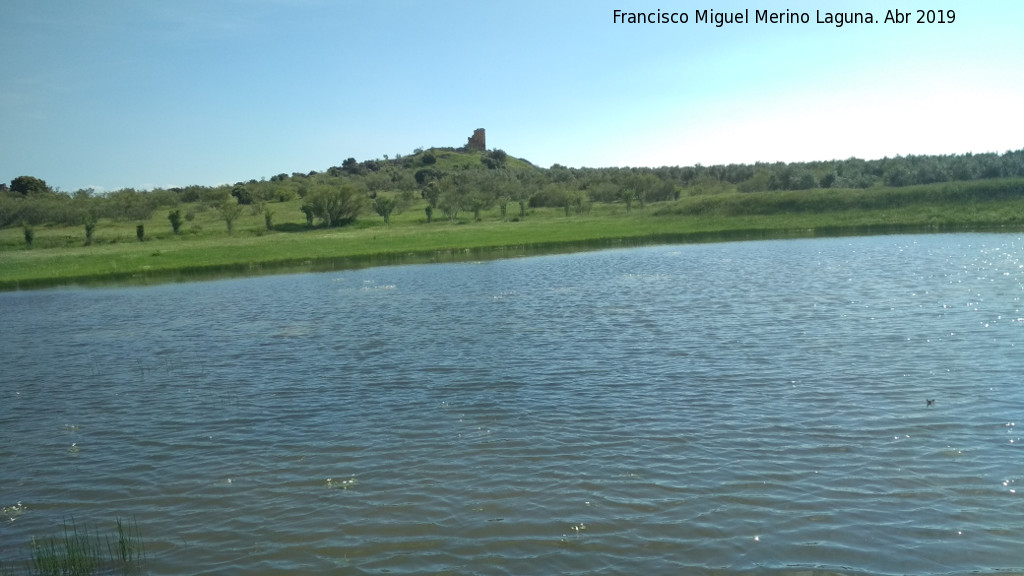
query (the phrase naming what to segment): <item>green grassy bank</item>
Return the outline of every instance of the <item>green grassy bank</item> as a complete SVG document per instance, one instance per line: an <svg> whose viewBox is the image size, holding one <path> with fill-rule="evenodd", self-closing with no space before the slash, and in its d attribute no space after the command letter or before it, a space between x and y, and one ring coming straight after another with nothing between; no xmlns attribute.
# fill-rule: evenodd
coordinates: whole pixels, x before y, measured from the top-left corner
<svg viewBox="0 0 1024 576"><path fill-rule="evenodd" d="M90 246L84 245L83 227L37 226L31 248L27 246L20 226L0 230L0 289L12 290L76 284L153 283L251 274L348 268L387 264L481 259L640 244L913 232L984 231L1024 231L1024 179L850 191L812 190L795 192L721 193L627 208L621 203L594 203L586 213L568 215L561 208L532 208L520 219L518 206L510 205L505 219L496 208L482 212L478 222L467 211L456 221L436 218L428 225L422 200L399 215L393 215L389 226L371 212L365 212L354 224L339 228L307 228L297 200L266 205L273 213L273 229L267 230L263 213L246 211L235 224L231 235L215 212L196 206L192 217L175 236L164 211L144 222L145 242L136 240L136 222L99 221Z"/></svg>

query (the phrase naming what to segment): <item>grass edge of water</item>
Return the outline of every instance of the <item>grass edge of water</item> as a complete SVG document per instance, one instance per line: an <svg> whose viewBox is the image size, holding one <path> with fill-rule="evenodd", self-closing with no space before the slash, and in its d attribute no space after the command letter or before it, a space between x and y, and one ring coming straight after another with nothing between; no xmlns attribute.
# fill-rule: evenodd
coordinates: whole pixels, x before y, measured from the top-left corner
<svg viewBox="0 0 1024 576"><path fill-rule="evenodd" d="M87 576L118 573L127 575L142 573L146 558L145 547L135 520L124 520L118 516L114 532L101 538L95 527L85 524L80 527L72 518L63 522L62 534L37 538L33 536L28 545L30 558L16 559L8 563L0 563L0 576L28 575L35 576Z"/></svg>

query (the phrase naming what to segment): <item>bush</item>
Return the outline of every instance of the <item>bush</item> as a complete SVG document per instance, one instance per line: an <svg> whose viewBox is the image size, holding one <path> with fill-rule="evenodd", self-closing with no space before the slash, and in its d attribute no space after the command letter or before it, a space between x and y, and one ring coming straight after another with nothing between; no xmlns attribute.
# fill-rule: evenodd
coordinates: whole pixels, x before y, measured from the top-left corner
<svg viewBox="0 0 1024 576"><path fill-rule="evenodd" d="M237 199L237 204L247 205L252 204L254 199L250 190L239 183L238 185L234 186L230 194Z"/></svg>
<svg viewBox="0 0 1024 576"><path fill-rule="evenodd" d="M296 191L290 188L278 188L275 192L275 197L277 201L282 203L291 201L298 197Z"/></svg>
<svg viewBox="0 0 1024 576"><path fill-rule="evenodd" d="M338 187L319 186L315 188L307 195L306 200L301 209L307 215L307 222L311 222L313 217L319 218L326 227L341 226L351 223L356 219L365 206L364 195L351 185L343 185Z"/></svg>
<svg viewBox="0 0 1024 576"><path fill-rule="evenodd" d="M234 221L240 216L242 208L235 198L229 196L218 208L218 210L226 224L228 234L231 235L233 232Z"/></svg>
<svg viewBox="0 0 1024 576"><path fill-rule="evenodd" d="M173 233L176 235L179 234L179 230L182 223L182 217L180 209L175 209L177 210L169 211L168 218L172 226Z"/></svg>
<svg viewBox="0 0 1024 576"><path fill-rule="evenodd" d="M425 168L418 170L414 173L414 177L416 184L422 187L427 185L434 181L440 180L445 175L441 171L431 168Z"/></svg>
<svg viewBox="0 0 1024 576"><path fill-rule="evenodd" d="M96 226L96 222L92 217L87 217L84 223L84 225L86 236L85 245L88 246L92 245L94 231Z"/></svg>

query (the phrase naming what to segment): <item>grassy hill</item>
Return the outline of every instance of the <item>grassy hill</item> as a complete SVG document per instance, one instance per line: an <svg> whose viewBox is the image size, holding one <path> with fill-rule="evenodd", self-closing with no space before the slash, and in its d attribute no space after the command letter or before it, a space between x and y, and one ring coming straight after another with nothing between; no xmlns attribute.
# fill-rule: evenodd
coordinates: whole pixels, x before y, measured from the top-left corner
<svg viewBox="0 0 1024 576"><path fill-rule="evenodd" d="M1024 168L1016 175L1019 151L998 156L915 157L869 162L853 159L832 163L645 168L542 168L498 150L484 152L437 147L400 157L358 162L351 158L322 172L284 174L222 186L197 186L151 191L121 190L99 196L88 191L65 193L47 189L42 180L23 180L0 194L0 290L111 281L154 282L297 270L310 270L417 261L447 261L646 243L913 231L1024 230ZM333 218L326 214L344 200L355 213ZM910 182L924 178L931 183L887 186L886 181ZM950 180L950 173L979 176L969 180ZM175 234L170 215L177 212L180 225Z"/></svg>

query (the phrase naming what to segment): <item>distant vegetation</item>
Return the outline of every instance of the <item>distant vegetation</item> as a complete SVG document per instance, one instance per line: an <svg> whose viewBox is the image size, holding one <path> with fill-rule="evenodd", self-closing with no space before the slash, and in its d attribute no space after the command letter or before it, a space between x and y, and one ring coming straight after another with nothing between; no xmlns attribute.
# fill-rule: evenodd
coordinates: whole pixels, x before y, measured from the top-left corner
<svg viewBox="0 0 1024 576"><path fill-rule="evenodd" d="M371 255L532 245L560 245L614 238L679 239L690 234L761 230L784 235L796 230L905 228L962 229L1024 226L1024 150L1001 153L899 157L886 159L647 168L570 168L557 164L545 169L500 151L435 148L361 162L352 157L321 172L281 174L228 185L187 187L141 191L128 188L105 193L54 190L41 178L23 175L0 187L0 288L57 282L61 278L123 277L144 271L225 270ZM297 234L308 230L350 231L346 245L321 241L333 236ZM452 225L467 225L455 235Z"/></svg>
<svg viewBox="0 0 1024 576"><path fill-rule="evenodd" d="M1024 150L1004 153L896 157L870 161L855 159L816 162L644 168L570 168L557 164L545 169L507 155L504 151L470 152L448 148L435 148L404 156L358 162L353 157L322 172L279 174L263 179L218 186L192 186L144 191L127 188L100 194L88 188L71 192L53 190L40 178L23 175L0 187L0 227L52 225L85 227L82 231L95 230L104 221L148 221L158 209L180 214L169 222L177 231L181 225L181 207L187 220L204 211L215 211L231 231L243 205L262 215L270 205L302 199L300 208L309 226L333 227L346 225L367 214L378 214L385 223L420 199L425 200L433 212L451 221L470 216L479 220L482 211L498 207L502 219L525 216L526 207L557 207L568 213L584 214L593 203L617 203L628 209L652 203L736 193L816 190L813 202L843 206L878 203L878 196L857 191L885 188L902 188L940 183L1016 178L1024 178ZM799 196L789 195L787 201L766 195L759 203L782 211ZM699 206L721 208L726 200L705 198Z"/></svg>

